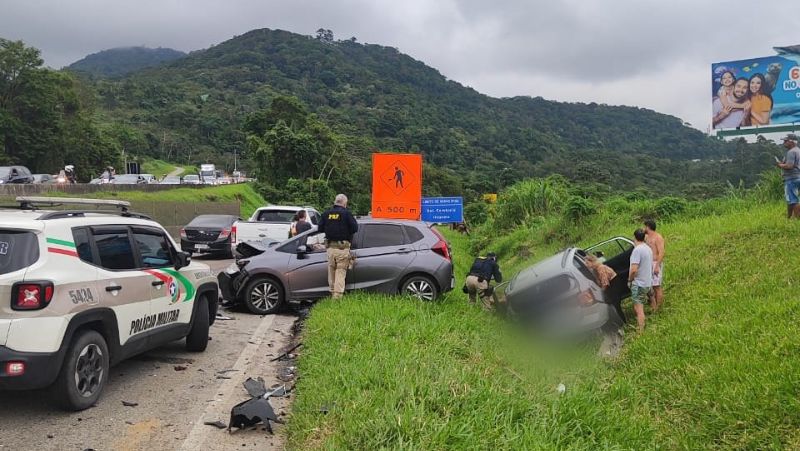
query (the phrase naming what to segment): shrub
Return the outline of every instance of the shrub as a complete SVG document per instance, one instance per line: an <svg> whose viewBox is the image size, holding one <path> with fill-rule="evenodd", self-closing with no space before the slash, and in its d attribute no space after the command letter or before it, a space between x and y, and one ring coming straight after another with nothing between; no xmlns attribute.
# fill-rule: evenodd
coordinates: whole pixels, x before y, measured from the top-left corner
<svg viewBox="0 0 800 451"><path fill-rule="evenodd" d="M561 177L549 177L545 179L529 179L516 183L500 194L497 206L497 222L506 227L511 227L519 225L536 216L544 216L562 210L567 196L567 182Z"/></svg>
<svg viewBox="0 0 800 451"><path fill-rule="evenodd" d="M578 196L571 196L566 204L565 211L566 217L572 220L580 222L597 211L597 208L594 202L586 198Z"/></svg>

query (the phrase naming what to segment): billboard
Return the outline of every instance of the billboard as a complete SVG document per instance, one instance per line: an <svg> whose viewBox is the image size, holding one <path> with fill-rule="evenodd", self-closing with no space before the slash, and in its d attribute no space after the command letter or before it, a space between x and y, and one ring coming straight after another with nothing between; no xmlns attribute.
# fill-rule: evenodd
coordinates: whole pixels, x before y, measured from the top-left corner
<svg viewBox="0 0 800 451"><path fill-rule="evenodd" d="M718 129L800 123L800 45L791 47L775 47L779 55L746 60L723 62L712 64L712 128Z"/></svg>

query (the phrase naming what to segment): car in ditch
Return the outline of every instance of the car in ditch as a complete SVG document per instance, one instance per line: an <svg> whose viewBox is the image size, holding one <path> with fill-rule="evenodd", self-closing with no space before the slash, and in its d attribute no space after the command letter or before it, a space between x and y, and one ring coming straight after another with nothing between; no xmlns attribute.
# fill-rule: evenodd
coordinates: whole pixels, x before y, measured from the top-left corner
<svg viewBox="0 0 800 451"><path fill-rule="evenodd" d="M127 202L109 200L25 197L17 199L21 208L0 210L0 301L0 361L0 390L36 389L50 387L52 400L68 410L84 410L97 402L108 380L110 367L126 358L185 337L187 351L200 352L205 350L209 339L209 327L216 317L218 285L208 266L191 260L188 254L181 252L162 226L143 215L129 212ZM48 210L48 206L60 204L92 205L87 209L65 210ZM95 206L110 206L112 210L97 210Z"/></svg>
<svg viewBox="0 0 800 451"><path fill-rule="evenodd" d="M392 294L407 294L423 300L431 301L453 288L455 282L449 244L436 229L423 222L374 219L359 219L359 229L353 238L351 250L356 262L348 271L346 279L346 291L362 290ZM293 301L315 300L329 295L327 258L323 235L314 228L284 242L273 242L265 246L255 243L244 243L239 246L258 250L254 252L242 251L251 257L238 260L218 276L223 299L229 302L244 304L252 313L263 314L275 313Z"/></svg>
<svg viewBox="0 0 800 451"><path fill-rule="evenodd" d="M627 278L633 245L632 241L623 237L615 237L584 249L573 247L564 250L523 270L501 288L506 300L508 312L512 317L545 333L559 335L578 335L599 329L618 330L626 320L620 302L631 294L627 286ZM586 257L592 253L617 273L606 290L601 289L594 273L586 264Z"/></svg>

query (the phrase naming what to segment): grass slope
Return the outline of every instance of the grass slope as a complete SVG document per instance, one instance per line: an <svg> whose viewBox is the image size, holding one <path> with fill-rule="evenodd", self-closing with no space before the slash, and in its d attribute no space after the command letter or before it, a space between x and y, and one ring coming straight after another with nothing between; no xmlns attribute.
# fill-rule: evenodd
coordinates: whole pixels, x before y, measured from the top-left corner
<svg viewBox="0 0 800 451"><path fill-rule="evenodd" d="M242 184L236 184L196 188L178 188L167 190L149 192L141 191L101 191L83 194L78 197L104 199L116 199L130 201L154 201L177 202L231 202L236 201L240 202L241 217L247 218L258 208L268 204L259 193L255 191L251 184ZM76 197L60 191L53 191L46 194L50 196Z"/></svg>
<svg viewBox="0 0 800 451"><path fill-rule="evenodd" d="M796 396L800 387L796 256L798 223L782 219L783 204L733 201L719 214L664 223L659 227L667 240L665 309L650 319L644 335L627 334L624 353L614 362L600 362L587 349L573 364L553 367L538 362L532 350L519 346L503 322L466 304L464 295L457 290L438 303L428 304L397 298L360 294L317 304L306 323L296 399L287 432L292 449L706 449L800 448L800 403ZM619 233L629 234L638 224L634 220L610 221L587 236L584 246ZM504 258L507 274L551 252L556 245L526 237L539 245L530 259ZM451 236L459 278L470 261L468 243L461 237ZM567 384L566 394L558 395L553 388L560 382ZM501 236L491 244L503 245Z"/></svg>
<svg viewBox="0 0 800 451"><path fill-rule="evenodd" d="M192 165L178 165L161 160L155 159L148 159L142 163L142 173L153 174L159 179L172 172L178 167L185 169L180 175L181 177L185 175L194 174L198 172L197 167Z"/></svg>

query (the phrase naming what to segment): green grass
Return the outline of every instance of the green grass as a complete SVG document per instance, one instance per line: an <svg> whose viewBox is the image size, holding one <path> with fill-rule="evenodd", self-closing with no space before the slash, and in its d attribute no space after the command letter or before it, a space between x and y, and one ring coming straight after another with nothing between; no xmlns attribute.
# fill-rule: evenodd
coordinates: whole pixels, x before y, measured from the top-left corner
<svg viewBox="0 0 800 451"><path fill-rule="evenodd" d="M437 303L423 303L399 298L357 294L339 301L323 300L313 309L304 329L297 394L288 428L289 445L294 449L771 449L800 448L800 358L797 255L800 223L785 221L783 203L735 200L710 202L705 212L690 212L659 225L667 241L664 309L650 318L644 334L637 336L629 331L623 352L614 362L602 362L593 356L594 347L580 348L576 357L556 366L532 346L525 346L505 323L466 304L465 297L458 289ZM531 230L553 230L540 225L488 240L487 246L503 251L501 263L507 275L563 246L546 235L531 236ZM616 234L629 235L639 222L634 217L596 218L578 242L584 246ZM457 277L461 278L471 260L468 240L448 234L454 248ZM564 381L567 393L558 396L554 387ZM529 257L520 256L522 247L533 254Z"/></svg>
<svg viewBox="0 0 800 451"><path fill-rule="evenodd" d="M139 191L100 191L92 193L83 194L79 197L103 199L117 199L129 201L155 201L178 202L231 202L236 201L240 202L240 210L242 218L247 218L258 208L266 205L266 202L260 194L254 190L252 185L245 183L197 188L178 188L151 192ZM70 197L72 195L59 191L47 192L48 196Z"/></svg>
<svg viewBox="0 0 800 451"><path fill-rule="evenodd" d="M147 159L141 165L141 172L155 175L159 179L175 170L177 166L184 169L184 172L180 174L181 177L185 175L196 174L198 170L196 166L190 165L184 165L169 163L162 160L154 159Z"/></svg>

